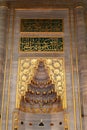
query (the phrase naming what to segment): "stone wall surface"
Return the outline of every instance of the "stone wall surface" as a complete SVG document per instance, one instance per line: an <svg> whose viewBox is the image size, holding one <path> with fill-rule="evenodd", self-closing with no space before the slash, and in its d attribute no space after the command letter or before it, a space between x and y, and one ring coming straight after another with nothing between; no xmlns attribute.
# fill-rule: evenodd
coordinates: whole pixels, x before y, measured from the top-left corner
<svg viewBox="0 0 87 130"><path fill-rule="evenodd" d="M9 23L5 21L7 20L8 21L8 7L4 6L0 6L0 104L2 104L2 95L3 91L1 90L3 90L3 86L4 80L3 81L4 76L4 72L5 62L6 48L6 39L7 33L8 29L7 31L7 24ZM1 105L0 107L0 113L1 111Z"/></svg>
<svg viewBox="0 0 87 130"><path fill-rule="evenodd" d="M31 0L24 0L26 1L22 0L0 0L0 4L3 5L3 3L6 4L7 3L9 8L60 8L69 7L73 7L78 5L82 5L86 7L87 7L87 1L85 0L66 0L68 1L64 0L54 0L56 1L50 0L46 0L42 1L38 0L33 0L31 3ZM28 3L30 4L27 4Z"/></svg>
<svg viewBox="0 0 87 130"><path fill-rule="evenodd" d="M83 6L79 6L81 7L77 7L75 10L76 14L76 29L77 39L78 57L79 74L80 89L81 95L81 101L82 109L83 125L83 129L87 130L85 129L87 129L87 127L85 123L87 119L86 114L87 116L87 110L86 112L87 105L85 101L87 96L87 53L86 38L86 30L85 15L85 10Z"/></svg>
<svg viewBox="0 0 87 130"><path fill-rule="evenodd" d="M45 129L51 130L49 129L54 130L54 129L57 130L64 130L64 114L65 113L61 112L54 114L33 114L35 115L27 113L26 114L22 112L19 112L20 114L18 126L20 126L18 128L22 129L20 130L25 130L23 129L28 130L28 129L32 130L36 129L37 130L42 130L40 129L47 130ZM43 126L38 125L42 122L43 124ZM22 123L23 121L23 125Z"/></svg>

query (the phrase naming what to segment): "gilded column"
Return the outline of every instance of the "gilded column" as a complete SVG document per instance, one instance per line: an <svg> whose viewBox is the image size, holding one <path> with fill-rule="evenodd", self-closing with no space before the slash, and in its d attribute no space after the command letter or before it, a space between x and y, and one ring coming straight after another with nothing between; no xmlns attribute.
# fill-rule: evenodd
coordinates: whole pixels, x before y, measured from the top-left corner
<svg viewBox="0 0 87 130"><path fill-rule="evenodd" d="M86 126L87 118L87 54L86 39L86 30L85 15L85 10L83 6L79 6L75 8L76 24L76 31L77 45L77 49L78 65L79 78L80 88L81 101L82 115L82 124L83 130L87 130L87 124Z"/></svg>
<svg viewBox="0 0 87 130"><path fill-rule="evenodd" d="M0 3L0 104L3 104L2 103L2 94L4 79L4 72L5 62L6 48L6 38L7 30L7 26L8 22L7 24L8 19L7 21L8 17L7 18L8 14L8 8L6 4L4 3ZM1 111L1 105L0 106L0 113Z"/></svg>

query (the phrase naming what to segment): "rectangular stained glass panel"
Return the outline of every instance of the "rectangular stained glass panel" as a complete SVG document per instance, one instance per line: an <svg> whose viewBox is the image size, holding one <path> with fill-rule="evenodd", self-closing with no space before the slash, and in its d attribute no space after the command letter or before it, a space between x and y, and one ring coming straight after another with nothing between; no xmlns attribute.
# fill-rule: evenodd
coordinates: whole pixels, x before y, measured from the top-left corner
<svg viewBox="0 0 87 130"><path fill-rule="evenodd" d="M63 32L63 19L21 19L21 32Z"/></svg>
<svg viewBox="0 0 87 130"><path fill-rule="evenodd" d="M63 51L63 38L35 38L25 37L21 37L20 40L20 51L23 52L38 51L61 51L59 52Z"/></svg>

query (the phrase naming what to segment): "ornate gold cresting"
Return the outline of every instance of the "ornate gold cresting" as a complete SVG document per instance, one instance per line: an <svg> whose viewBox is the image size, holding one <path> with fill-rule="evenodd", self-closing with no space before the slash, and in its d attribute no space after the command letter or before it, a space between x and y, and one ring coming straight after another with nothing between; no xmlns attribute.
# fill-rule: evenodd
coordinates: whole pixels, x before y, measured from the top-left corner
<svg viewBox="0 0 87 130"><path fill-rule="evenodd" d="M58 96L61 96L62 101L63 105L63 108L66 108L66 89L65 82L64 63L64 59L62 58L43 58L45 65L47 68L49 72L50 77L53 83L54 85L55 83L55 89L57 93ZM35 59L27 58L21 58L19 59L18 70L18 77L17 88L16 103L16 108L20 108L19 107L21 96L24 96L26 91L27 91L27 86L31 81L32 78L34 74L35 68L37 68L40 58L33 58Z"/></svg>

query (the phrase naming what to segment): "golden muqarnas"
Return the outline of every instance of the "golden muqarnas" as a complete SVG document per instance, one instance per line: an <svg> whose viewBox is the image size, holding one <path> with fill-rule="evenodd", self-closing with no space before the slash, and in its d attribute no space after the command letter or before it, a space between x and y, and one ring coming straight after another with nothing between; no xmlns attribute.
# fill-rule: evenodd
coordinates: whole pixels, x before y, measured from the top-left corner
<svg viewBox="0 0 87 130"><path fill-rule="evenodd" d="M20 108L19 107L21 96L24 96L26 91L27 91L27 85L30 83L32 78L40 60L41 60L40 58L36 58L30 59L32 58L21 58L19 59L18 70L18 78L17 85L16 100L16 108ZM64 61L64 59L62 58L41 58L44 60L45 66L48 69L49 75L52 81L55 85L55 89L57 93L57 95L60 95L62 99L63 104L63 108L66 108L66 92L65 77Z"/></svg>

